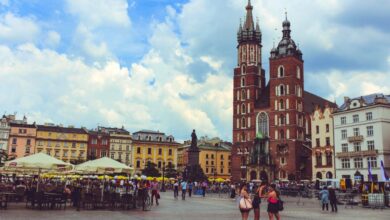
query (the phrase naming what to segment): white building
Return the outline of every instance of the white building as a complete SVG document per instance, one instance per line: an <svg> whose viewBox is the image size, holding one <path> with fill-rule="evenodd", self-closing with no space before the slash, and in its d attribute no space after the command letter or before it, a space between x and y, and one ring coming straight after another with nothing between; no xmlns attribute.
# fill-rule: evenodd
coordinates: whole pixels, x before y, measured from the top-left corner
<svg viewBox="0 0 390 220"><path fill-rule="evenodd" d="M365 181L368 181L368 164L371 164L373 179L382 181L381 170L380 172L381 161L383 161L386 172L390 174L390 95L377 94L373 94L352 99L345 97L345 103L333 114L334 122L334 132L336 161L336 179L345 178L353 180L357 180L361 178Z"/></svg>

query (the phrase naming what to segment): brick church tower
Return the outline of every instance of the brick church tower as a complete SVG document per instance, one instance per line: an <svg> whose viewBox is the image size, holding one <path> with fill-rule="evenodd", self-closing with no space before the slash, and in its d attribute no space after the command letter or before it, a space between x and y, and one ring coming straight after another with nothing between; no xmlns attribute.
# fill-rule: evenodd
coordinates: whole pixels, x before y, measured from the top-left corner
<svg viewBox="0 0 390 220"><path fill-rule="evenodd" d="M237 35L238 44L237 49L237 65L234 70L233 107L233 130L232 169L232 175L236 182L240 178L246 178L246 159L253 145L253 141L256 135L256 127L255 104L263 94L265 83L265 72L262 68L262 63L261 59L262 53L261 51L262 47L261 40L262 36L258 22L254 24L252 12L253 8L249 0L246 9L246 19L242 26L241 21Z"/></svg>
<svg viewBox="0 0 390 220"><path fill-rule="evenodd" d="M304 146L305 138L305 124L304 99L304 84L303 63L302 54L291 37L290 23L287 19L287 13L286 18L283 24L283 36L277 47L272 49L269 60L270 66L270 78L269 82L270 100L269 119L270 117L270 153L276 166L275 174L275 178L282 179L294 179L305 175L301 173L304 170L301 163L305 158L301 157L303 152L307 151L307 147Z"/></svg>

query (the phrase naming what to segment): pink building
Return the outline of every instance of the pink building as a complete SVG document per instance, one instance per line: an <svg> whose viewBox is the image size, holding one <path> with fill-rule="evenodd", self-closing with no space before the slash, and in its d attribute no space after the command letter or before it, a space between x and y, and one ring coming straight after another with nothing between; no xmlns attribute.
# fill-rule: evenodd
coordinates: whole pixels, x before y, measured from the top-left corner
<svg viewBox="0 0 390 220"><path fill-rule="evenodd" d="M35 124L30 124L10 123L10 128L11 126L9 137L8 147L9 159L18 158L30 155L35 153L35 143L37 128Z"/></svg>

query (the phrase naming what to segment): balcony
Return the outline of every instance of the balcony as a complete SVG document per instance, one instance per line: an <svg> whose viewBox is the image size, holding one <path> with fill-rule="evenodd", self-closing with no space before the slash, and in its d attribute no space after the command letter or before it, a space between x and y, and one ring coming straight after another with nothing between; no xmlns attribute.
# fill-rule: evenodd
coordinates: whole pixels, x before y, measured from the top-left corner
<svg viewBox="0 0 390 220"><path fill-rule="evenodd" d="M340 158L345 157L358 157L373 156L377 156L378 154L378 150L368 150L366 151L362 151L346 152L342 152L336 153L336 156Z"/></svg>
<svg viewBox="0 0 390 220"><path fill-rule="evenodd" d="M364 139L365 138L361 135L357 135L359 136L354 136L348 137L348 142L352 143L357 142L362 142Z"/></svg>

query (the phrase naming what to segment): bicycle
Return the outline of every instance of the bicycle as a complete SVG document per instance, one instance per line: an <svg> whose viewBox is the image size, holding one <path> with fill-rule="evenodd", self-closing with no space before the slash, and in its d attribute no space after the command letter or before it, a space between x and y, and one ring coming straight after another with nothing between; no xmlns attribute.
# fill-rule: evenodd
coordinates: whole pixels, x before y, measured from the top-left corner
<svg viewBox="0 0 390 220"><path fill-rule="evenodd" d="M151 198L147 190L146 190L143 192L138 191L136 199L136 204L137 208L141 208L144 210L142 211L147 211L151 210Z"/></svg>

